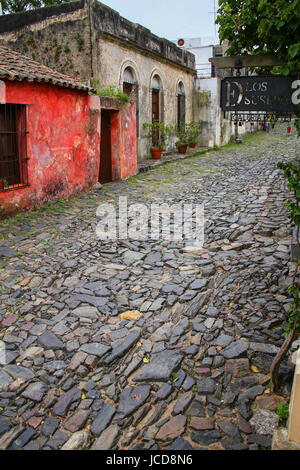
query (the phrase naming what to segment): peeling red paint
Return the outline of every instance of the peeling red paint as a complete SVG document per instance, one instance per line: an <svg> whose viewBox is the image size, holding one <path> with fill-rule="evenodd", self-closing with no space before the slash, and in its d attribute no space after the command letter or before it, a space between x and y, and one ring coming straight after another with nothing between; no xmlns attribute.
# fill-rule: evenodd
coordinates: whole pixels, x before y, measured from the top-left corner
<svg viewBox="0 0 300 470"><path fill-rule="evenodd" d="M121 138L120 164L121 172L121 179L125 179L136 174L137 172L137 152L136 129L136 108L135 103L131 105L126 107L120 114L120 129L122 129Z"/></svg>
<svg viewBox="0 0 300 470"><path fill-rule="evenodd" d="M137 152L136 129L136 107L135 103L129 103L126 107L122 108L119 107L114 100L110 100L107 98L101 101L101 109L111 110L111 118L110 122L111 128L111 152L112 174L112 180L125 179L136 174L137 172ZM101 154L100 156L100 163L101 161Z"/></svg>
<svg viewBox="0 0 300 470"><path fill-rule="evenodd" d="M0 193L0 204L9 212L14 212L22 208L32 208L35 204L40 204L60 198L66 198L73 194L87 189L97 183L100 159L100 100L96 100L85 92L46 84L23 82L13 82L5 81L5 94L7 103L22 104L27 104L27 129L28 179L30 187Z"/></svg>
<svg viewBox="0 0 300 470"><path fill-rule="evenodd" d="M2 81L1 96L5 98L4 102L27 105L27 132L28 178L29 186L11 191L0 192L0 217L9 213L13 213L62 198L66 198L74 194L87 190L98 182L101 157L100 152L100 134L101 106L112 111L111 116L111 152L112 180L125 179L137 173L136 120L136 108L134 102L121 109L112 105L113 101L107 100L103 103L97 96L89 96L87 92L43 83L28 82Z"/></svg>

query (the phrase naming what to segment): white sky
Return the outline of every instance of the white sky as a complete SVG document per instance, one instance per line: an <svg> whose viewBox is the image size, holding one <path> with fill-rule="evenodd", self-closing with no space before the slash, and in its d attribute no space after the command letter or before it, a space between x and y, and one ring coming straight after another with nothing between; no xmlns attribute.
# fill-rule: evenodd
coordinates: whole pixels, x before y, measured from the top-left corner
<svg viewBox="0 0 300 470"><path fill-rule="evenodd" d="M138 23L149 29L155 34L166 39L171 40L177 39L181 37L186 38L202 38L215 36L214 13L214 4L217 11L218 0L103 0L102 3L112 8L120 13L120 15L135 23Z"/></svg>

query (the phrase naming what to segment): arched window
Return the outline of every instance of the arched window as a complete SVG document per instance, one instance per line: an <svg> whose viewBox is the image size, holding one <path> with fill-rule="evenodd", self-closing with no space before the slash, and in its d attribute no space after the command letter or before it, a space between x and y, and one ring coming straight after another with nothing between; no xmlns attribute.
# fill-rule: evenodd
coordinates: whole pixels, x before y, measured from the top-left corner
<svg viewBox="0 0 300 470"><path fill-rule="evenodd" d="M127 67L124 71L123 78L123 92L125 93L129 96L133 91L136 84L136 80L135 79L133 69L132 71L131 67Z"/></svg>
<svg viewBox="0 0 300 470"><path fill-rule="evenodd" d="M158 75L154 75L152 79L151 85L152 97L152 122L161 120L160 119L160 114L161 116L160 109L160 101L161 87L161 83L160 79Z"/></svg>
<svg viewBox="0 0 300 470"><path fill-rule="evenodd" d="M178 83L177 92L177 123L179 127L181 124L185 124L186 118L186 99L184 86L185 85L181 82Z"/></svg>
<svg viewBox="0 0 300 470"><path fill-rule="evenodd" d="M129 65L124 68L123 73L121 70L121 84L123 88L123 92L132 97L135 103L136 107L136 131L138 138L140 133L139 126L139 82L136 71L132 66Z"/></svg>

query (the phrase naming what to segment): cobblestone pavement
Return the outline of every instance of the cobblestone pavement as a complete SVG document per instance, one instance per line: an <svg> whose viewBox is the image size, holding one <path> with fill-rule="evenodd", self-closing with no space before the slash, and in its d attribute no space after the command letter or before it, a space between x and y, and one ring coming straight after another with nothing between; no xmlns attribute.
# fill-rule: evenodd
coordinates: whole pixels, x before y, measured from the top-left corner
<svg viewBox="0 0 300 470"><path fill-rule="evenodd" d="M146 449L214 449L219 450L270 449L273 431L278 425L276 406L289 399L294 368L289 358L281 368L281 395L270 394L268 374L273 358L282 343L286 317L291 303L286 290L290 282L294 264L290 263L290 244L291 230L284 202L289 195L277 162L292 160L299 155L299 143L295 136L286 136L284 128L278 127L268 135L261 133L245 139L244 143L160 167L123 182L113 183L66 201L62 201L0 223L0 300L0 339L6 346L5 363L0 370L0 449ZM200 252L185 252L183 242L153 241L99 241L95 234L97 206L104 202L118 202L118 198L127 195L131 202L205 203L205 248Z"/></svg>

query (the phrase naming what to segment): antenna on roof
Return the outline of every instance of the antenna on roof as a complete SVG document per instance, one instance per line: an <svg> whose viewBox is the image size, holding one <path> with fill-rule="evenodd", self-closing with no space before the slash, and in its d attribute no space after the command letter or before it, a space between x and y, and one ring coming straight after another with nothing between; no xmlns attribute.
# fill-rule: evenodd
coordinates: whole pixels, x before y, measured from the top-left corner
<svg viewBox="0 0 300 470"><path fill-rule="evenodd" d="M216 4L215 0L213 0L214 6L213 5L214 10L215 11L211 12L208 13L214 15L214 26L215 38L217 35L217 31L216 24L215 22L217 17Z"/></svg>

